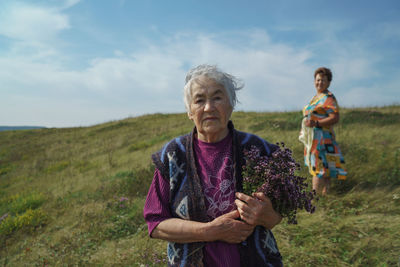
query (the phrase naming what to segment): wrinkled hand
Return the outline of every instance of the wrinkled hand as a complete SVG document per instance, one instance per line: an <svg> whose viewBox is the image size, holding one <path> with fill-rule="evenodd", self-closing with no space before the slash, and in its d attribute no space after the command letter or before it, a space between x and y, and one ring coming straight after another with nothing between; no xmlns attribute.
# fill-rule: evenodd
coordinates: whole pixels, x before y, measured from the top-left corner
<svg viewBox="0 0 400 267"><path fill-rule="evenodd" d="M281 215L274 210L271 203L270 199L261 192L253 193L251 197L245 194L237 192L236 195L237 199L235 201L241 219L246 222L250 225L254 226L258 225L262 225L268 229L271 229L282 220Z"/></svg>
<svg viewBox="0 0 400 267"><path fill-rule="evenodd" d="M213 239L230 243L239 243L243 241L253 232L254 226L250 225L243 221L237 220L240 216L238 210L234 210L226 214L219 216L209 223L212 229L209 233Z"/></svg>

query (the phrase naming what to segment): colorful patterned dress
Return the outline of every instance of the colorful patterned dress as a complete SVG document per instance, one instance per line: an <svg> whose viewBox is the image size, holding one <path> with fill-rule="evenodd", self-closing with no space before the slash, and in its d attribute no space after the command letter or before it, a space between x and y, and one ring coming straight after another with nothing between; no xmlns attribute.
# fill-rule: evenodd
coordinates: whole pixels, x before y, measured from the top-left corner
<svg viewBox="0 0 400 267"><path fill-rule="evenodd" d="M344 167L345 162L335 138L335 134L333 130L333 125L329 126L315 127L310 132L310 128L305 130L304 119L319 120L328 117L330 113L339 113L339 108L336 99L332 93L328 91L328 92L312 99L309 104L304 107L303 112L304 118L302 128L302 133L308 133L308 138L304 138L304 136L300 136L300 139L305 145L304 153L305 165L309 167L309 171L311 175L316 176L320 178L325 177L337 178L342 181L346 179L347 172Z"/></svg>

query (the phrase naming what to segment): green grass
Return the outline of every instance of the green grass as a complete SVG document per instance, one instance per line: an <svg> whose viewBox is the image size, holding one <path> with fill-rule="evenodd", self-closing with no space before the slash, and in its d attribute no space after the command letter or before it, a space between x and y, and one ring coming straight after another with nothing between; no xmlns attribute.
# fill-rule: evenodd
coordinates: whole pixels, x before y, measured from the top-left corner
<svg viewBox="0 0 400 267"><path fill-rule="evenodd" d="M0 216L8 214L7 218L0 222L0 266L78 266L94 265L107 266L114 265L131 266L165 266L165 242L148 238L146 225L142 217L143 205L154 170L150 158L151 154L161 148L163 144L172 138L189 132L193 126L185 114L153 114L87 127L56 129L43 129L0 132ZM285 221L273 229L286 266L398 266L400 254L400 105L377 108L341 109L341 120L336 129L337 138L345 157L349 175L346 181L334 181L331 194L317 202L317 212L311 215L300 212L297 225L288 225ZM276 112L272 113L234 112L232 119L237 129L254 133L273 143L282 141L293 150L295 158L302 164L303 145L298 141L301 112ZM300 173L311 180L305 168Z"/></svg>

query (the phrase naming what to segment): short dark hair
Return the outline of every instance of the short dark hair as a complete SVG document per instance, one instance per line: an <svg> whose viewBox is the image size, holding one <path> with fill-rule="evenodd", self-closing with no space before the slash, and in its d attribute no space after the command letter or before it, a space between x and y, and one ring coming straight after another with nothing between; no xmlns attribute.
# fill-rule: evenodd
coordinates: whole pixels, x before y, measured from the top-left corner
<svg viewBox="0 0 400 267"><path fill-rule="evenodd" d="M314 80L318 74L325 75L330 83L332 80L332 73L330 69L325 67L319 67L319 68L315 70L314 76Z"/></svg>

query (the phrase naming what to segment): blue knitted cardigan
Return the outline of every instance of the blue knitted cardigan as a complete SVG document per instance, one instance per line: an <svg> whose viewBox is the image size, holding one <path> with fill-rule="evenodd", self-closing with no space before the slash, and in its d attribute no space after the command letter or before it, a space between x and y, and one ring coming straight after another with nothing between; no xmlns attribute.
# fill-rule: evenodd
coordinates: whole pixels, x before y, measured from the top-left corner
<svg viewBox="0 0 400 267"><path fill-rule="evenodd" d="M169 206L172 217L202 222L208 222L204 197L200 179L197 173L193 145L194 136L196 132L196 127L190 134L184 135L176 138L167 143L161 150L152 155L152 159L155 165L160 171L163 178L169 179L170 189ZM271 231L261 226L257 226L249 237L243 242L239 244L239 249L241 262L241 266L282 266L281 256L277 247L275 239ZM277 146L270 144L256 135L251 134L235 130L232 122L230 120L228 127L233 137L233 151L234 173L233 175L236 180L236 190L242 192L242 167L245 163L243 152L245 149L249 150L251 146L255 146L260 150L262 155L268 155L275 150ZM168 262L168 266L189 266L198 267L203 266L203 250L204 242L182 243L169 242L167 248Z"/></svg>

